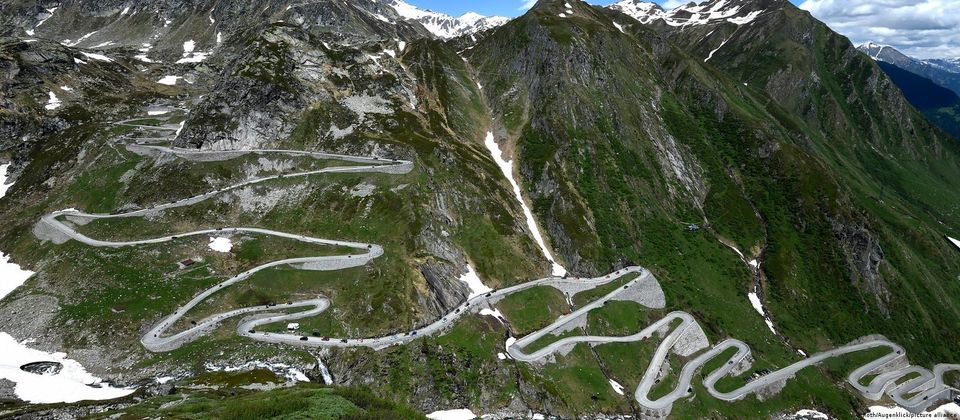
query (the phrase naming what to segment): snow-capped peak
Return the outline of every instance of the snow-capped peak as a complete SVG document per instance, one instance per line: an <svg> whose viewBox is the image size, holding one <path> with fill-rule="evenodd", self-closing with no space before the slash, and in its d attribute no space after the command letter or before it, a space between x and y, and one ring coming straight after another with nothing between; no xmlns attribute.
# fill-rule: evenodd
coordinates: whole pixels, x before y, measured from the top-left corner
<svg viewBox="0 0 960 420"><path fill-rule="evenodd" d="M665 11L658 4L654 3L636 0L624 0L609 6L611 9L618 10L630 16L644 24L648 23L662 15Z"/></svg>
<svg viewBox="0 0 960 420"><path fill-rule="evenodd" d="M692 2L682 5L670 10L665 10L655 3L638 0L623 0L610 6L611 9L618 10L645 24L660 20L669 26L680 27L694 26L727 21L739 25L744 25L751 22L765 11L749 7L748 1L740 0L710 0L699 3Z"/></svg>
<svg viewBox="0 0 960 420"><path fill-rule="evenodd" d="M866 54L874 60L884 61L889 63L903 65L904 62L916 62L920 61L904 54L892 46L873 42L866 42L857 47L858 50Z"/></svg>
<svg viewBox="0 0 960 420"><path fill-rule="evenodd" d="M455 17L445 14L419 8L401 0L395 0L389 5L404 19L418 22L433 34L441 38L452 38L463 35L471 34L503 25L508 22L509 18L497 16L489 17L472 12L468 12L459 17Z"/></svg>
<svg viewBox="0 0 960 420"><path fill-rule="evenodd" d="M860 48L873 49L880 49L888 47L890 47L890 45L874 43L871 40L860 45Z"/></svg>

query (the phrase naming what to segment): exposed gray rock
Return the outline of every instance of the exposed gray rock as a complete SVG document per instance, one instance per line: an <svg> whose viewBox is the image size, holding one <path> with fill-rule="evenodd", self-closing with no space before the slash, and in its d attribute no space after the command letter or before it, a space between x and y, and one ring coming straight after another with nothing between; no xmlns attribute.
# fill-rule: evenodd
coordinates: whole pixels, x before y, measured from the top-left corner
<svg viewBox="0 0 960 420"><path fill-rule="evenodd" d="M876 235L864 224L843 223L835 220L832 227L847 259L848 275L855 285L865 289L875 296L877 305L884 314L888 314L887 302L890 298L890 293L880 271L880 266L884 259L884 252Z"/></svg>

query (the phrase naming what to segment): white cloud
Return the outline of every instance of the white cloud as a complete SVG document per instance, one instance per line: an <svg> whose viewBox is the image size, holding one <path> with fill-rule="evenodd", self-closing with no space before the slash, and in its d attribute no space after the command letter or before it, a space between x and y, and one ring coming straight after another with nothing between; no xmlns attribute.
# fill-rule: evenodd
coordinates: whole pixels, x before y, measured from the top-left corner
<svg viewBox="0 0 960 420"><path fill-rule="evenodd" d="M834 30L850 38L856 44L868 41L891 45L907 54L920 58L945 58L960 57L960 1L951 0L805 0L799 6L826 23Z"/></svg>
<svg viewBox="0 0 960 420"><path fill-rule="evenodd" d="M533 7L537 2L537 0L523 0L522 4L519 10L527 10Z"/></svg>

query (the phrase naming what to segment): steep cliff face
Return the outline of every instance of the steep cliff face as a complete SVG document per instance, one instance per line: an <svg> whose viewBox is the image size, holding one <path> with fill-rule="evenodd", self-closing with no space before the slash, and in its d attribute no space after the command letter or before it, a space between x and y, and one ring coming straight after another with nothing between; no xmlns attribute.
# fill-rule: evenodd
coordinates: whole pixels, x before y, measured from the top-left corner
<svg viewBox="0 0 960 420"><path fill-rule="evenodd" d="M796 312L816 314L822 298L829 298L844 279L855 285L859 301L845 305L852 314L862 304L876 309L888 328L910 335L914 331L897 326L923 318L931 337L945 327L933 313L956 313L956 302L918 303L914 295L952 287L947 274L931 266L917 270L901 261L930 258L949 267L955 263L930 250L937 247L936 230L953 228L951 203L957 199L946 181L957 175L958 144L920 115L878 66L869 57L858 53L850 42L786 1L750 3L759 13L749 25L730 22L679 28L656 27L667 40L689 51L709 69L720 71L739 84L749 96L760 94L779 106L765 105L772 120L785 128L790 144L828 170L809 176L811 180L826 177L828 184L818 181L796 192L791 200L804 205L820 200L809 214L778 230L773 223L774 236L787 237L799 228L810 226L811 216L820 219L821 235L804 247L811 251L768 251L768 274L775 269L780 274L771 276L773 297ZM810 270L809 280L799 280L797 255L810 254L805 260L821 259L820 268ZM809 190L828 192L829 201L802 195ZM809 298L811 290L822 290L820 298ZM775 209L759 209L770 219ZM831 252L825 244L836 242ZM817 324L807 322L805 331ZM892 294L891 290L911 290Z"/></svg>
<svg viewBox="0 0 960 420"><path fill-rule="evenodd" d="M885 332L905 339L915 333L913 319L924 319L926 335L947 328L934 314L958 315L956 301L920 304L913 297L934 289L939 297L954 289L950 272L937 274L936 264L957 265L941 252L934 253L937 263L919 271L898 261L923 257L937 242L936 232L950 217L950 207L936 191L953 194L946 182L958 173L958 145L918 114L879 68L844 39L786 1L744 2L722 17L674 26L658 18L636 20L616 9L606 11L578 2L542 1L528 13L487 36L465 54L482 81L502 143L518 160L529 198L548 231L553 245L573 272L593 274L632 260L659 266L680 283L700 284L678 268L694 248L681 233L689 223L702 224L714 239L732 244L762 263L773 318L782 318L787 334L807 348L822 339L843 342L876 327L877 322L858 321L864 310L882 320ZM737 310L726 308L710 313L718 325ZM839 321L845 326L820 335L814 326ZM910 232L910 238L924 237L922 244L905 240L894 232ZM943 350L934 346L921 349L932 357ZM883 202L896 199L896 217ZM835 309L832 313L815 310L826 302ZM921 182L922 191L905 187ZM891 184L889 170L899 173Z"/></svg>
<svg viewBox="0 0 960 420"><path fill-rule="evenodd" d="M569 8L562 2L540 2L533 10L484 39L466 54L482 81L502 140L520 163L519 171L528 182L530 200L545 222L554 246L576 274L597 274L613 264L637 259L636 248L629 238L639 235L641 222L656 214L695 212L703 203L705 189L698 161L666 129L658 106L665 92L653 64L652 48L644 38L649 32L634 36L619 31L601 11L578 1ZM613 223L626 222L614 229Z"/></svg>
<svg viewBox="0 0 960 420"><path fill-rule="evenodd" d="M190 50L208 55L222 45L239 42L227 40L231 36L268 22L284 21L355 40L373 37L402 38L429 36L429 32L416 22L406 23L393 8L378 1L364 0L345 2L324 0L305 4L289 1L220 2L214 1L139 1L110 0L106 1L76 1L50 2L16 1L0 15L6 23L2 33L7 36L38 37L60 41L64 44L81 48L120 49L141 49L152 60L177 60L191 57Z"/></svg>

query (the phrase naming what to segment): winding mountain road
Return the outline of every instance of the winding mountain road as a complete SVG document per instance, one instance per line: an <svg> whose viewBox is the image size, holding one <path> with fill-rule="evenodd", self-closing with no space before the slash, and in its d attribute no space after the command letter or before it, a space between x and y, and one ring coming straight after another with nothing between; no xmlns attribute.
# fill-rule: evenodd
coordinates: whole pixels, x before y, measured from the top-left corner
<svg viewBox="0 0 960 420"><path fill-rule="evenodd" d="M657 334L662 338L634 394L638 404L651 414L666 415L678 399L691 397L693 390L691 384L696 373L707 363L731 349L737 350L725 363L708 374L703 383L709 395L724 401L734 401L787 380L803 369L834 357L879 347L889 348L891 352L849 373L848 382L866 398L876 400L886 395L911 412L921 412L935 402L951 398L960 392L944 383L944 374L960 370L960 364L937 364L932 371L907 364L904 350L898 345L881 338L870 338L817 354L765 375L731 391L721 392L715 388L720 378L748 371L750 363L750 347L737 339L728 339L712 347L694 317L686 312L672 312L635 334L620 337L583 335L562 338L530 353L524 353L524 348L549 334L557 335L585 326L589 312L612 300L630 300L650 308L665 308L665 300L662 289L653 274L641 267L628 267L602 277L584 279L549 277L493 291L471 298L441 318L416 330L385 336L365 338L332 338L310 337L295 333L258 332L257 327L319 315L332 304L326 297L268 306L245 307L209 316L188 329L168 335L168 331L193 308L214 294L269 268L285 265L304 270L337 270L364 265L384 254L380 245L320 238L252 227L227 227L131 241L106 241L91 238L78 232L60 218L76 221L147 216L163 210L192 205L229 191L282 178L299 178L326 173L369 172L404 174L413 170L413 163L408 161L291 150L268 149L224 151L182 149L146 143L174 136L146 137L124 146L132 152L149 156L170 155L197 161L227 160L250 154L275 154L345 161L361 165L328 167L322 169L256 178L192 197L143 209L113 214L92 214L72 209L53 212L42 217L38 225L45 238L61 243L71 239L95 247L124 247L163 243L186 237L230 233L254 233L314 244L331 245L356 249L355 254L284 259L266 263L243 272L205 290L161 320L140 338L147 350L158 352L171 351L210 332L227 319L247 315L237 326L237 334L260 342L318 347L365 347L377 349L404 344L424 336L441 334L463 316L491 307L507 296L539 286L554 287L570 297L635 274L634 278L601 297L558 319L546 327L508 344L506 350L514 360L529 363L546 363L553 354L562 354L577 344L599 345L650 340ZM670 352L685 356L698 355L684 365L671 392L655 400L648 397ZM134 124L129 120L118 123L142 130L172 132L180 128L174 125L148 126ZM867 385L860 384L864 377L877 374ZM919 376L898 384L907 374Z"/></svg>

